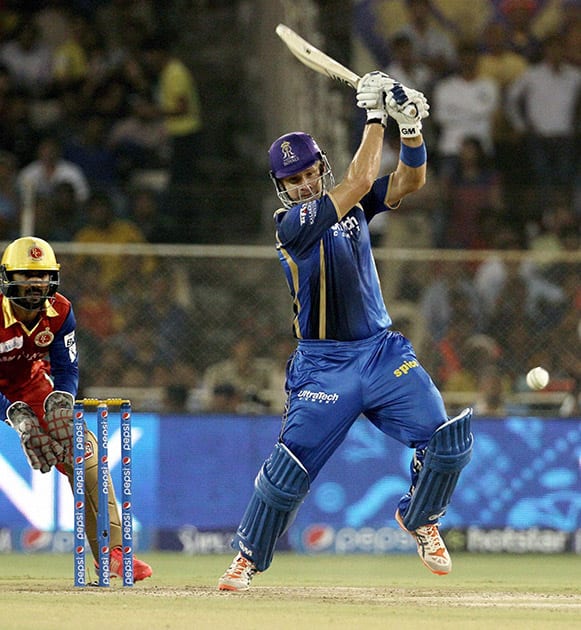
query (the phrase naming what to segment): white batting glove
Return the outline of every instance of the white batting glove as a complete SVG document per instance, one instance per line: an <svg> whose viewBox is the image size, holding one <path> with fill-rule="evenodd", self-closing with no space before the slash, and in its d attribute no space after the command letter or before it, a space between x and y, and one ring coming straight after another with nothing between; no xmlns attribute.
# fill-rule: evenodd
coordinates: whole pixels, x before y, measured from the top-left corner
<svg viewBox="0 0 581 630"><path fill-rule="evenodd" d="M400 136L408 138L415 137L421 134L422 126L422 119L429 116L429 105L425 96L419 91L406 87L401 84L396 82L390 90L386 99L386 109L390 117L398 123L400 131Z"/></svg>
<svg viewBox="0 0 581 630"><path fill-rule="evenodd" d="M357 106L367 110L367 123L374 122L379 122L385 127L387 123L387 114L385 104L386 94L394 85L394 80L386 74L378 71L374 71L363 76L359 82L357 92Z"/></svg>

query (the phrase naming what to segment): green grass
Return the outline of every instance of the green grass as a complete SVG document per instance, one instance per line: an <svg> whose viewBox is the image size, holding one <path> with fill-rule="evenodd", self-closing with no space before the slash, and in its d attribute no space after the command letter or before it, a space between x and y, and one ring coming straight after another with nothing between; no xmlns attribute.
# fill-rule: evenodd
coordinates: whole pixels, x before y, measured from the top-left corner
<svg viewBox="0 0 581 630"><path fill-rule="evenodd" d="M454 554L454 571L444 578L431 575L415 556L301 556L278 553L270 570L256 577L251 590L242 594L222 593L216 590L217 579L231 561L231 556L190 556L168 553L142 555L154 567L154 576L130 589L122 588L118 579L109 589L96 588L74 589L72 577L73 555L0 555L0 629L5 630L100 630L111 627L127 630L187 629L204 630L209 628L295 630L407 629L417 624L432 629L568 629L581 627L581 557L573 555L551 556L480 555Z"/></svg>

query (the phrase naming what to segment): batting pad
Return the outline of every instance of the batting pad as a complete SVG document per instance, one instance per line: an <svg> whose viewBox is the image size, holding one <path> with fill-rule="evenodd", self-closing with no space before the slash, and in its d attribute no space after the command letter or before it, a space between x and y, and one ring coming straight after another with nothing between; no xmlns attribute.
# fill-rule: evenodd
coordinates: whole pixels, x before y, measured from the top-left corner
<svg viewBox="0 0 581 630"><path fill-rule="evenodd" d="M272 453L261 469L255 481L254 491L231 546L253 562L259 571L264 571L270 566L277 540L291 525L298 510L309 490L309 477L307 471L283 443L277 443Z"/></svg>
<svg viewBox="0 0 581 630"><path fill-rule="evenodd" d="M403 518L404 525L410 531L414 531L423 525L437 523L438 519L444 515L449 504L461 471L470 461L472 452L473 438L470 428L472 409L468 408L459 415L445 423L436 430L427 446L424 462L408 508Z"/></svg>

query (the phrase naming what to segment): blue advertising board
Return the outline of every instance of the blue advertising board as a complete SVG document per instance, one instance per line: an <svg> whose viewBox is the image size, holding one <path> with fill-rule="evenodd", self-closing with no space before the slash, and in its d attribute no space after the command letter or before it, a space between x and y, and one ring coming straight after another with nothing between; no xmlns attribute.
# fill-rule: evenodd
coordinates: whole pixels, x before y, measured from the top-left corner
<svg viewBox="0 0 581 630"><path fill-rule="evenodd" d="M269 417L179 416L171 417L137 413L133 415L134 437L134 502L138 547L210 552L227 550L229 540L247 504L258 469L272 449L280 428L280 419ZM581 550L581 420L511 417L502 419L475 419L472 426L475 437L473 459L463 472L450 507L442 523L443 529L463 533L460 547L486 551ZM294 550L309 552L402 552L416 549L410 537L398 529L393 517L399 498L409 486L408 467L413 452L383 435L364 418L356 422L346 439L317 478L290 531L287 542ZM0 549L61 549L68 545L66 533L72 529L72 500L66 479L58 473L41 474L31 471L21 451L16 434L7 427L0 429ZM112 425L110 444L111 473L115 484L119 478L118 429Z"/></svg>

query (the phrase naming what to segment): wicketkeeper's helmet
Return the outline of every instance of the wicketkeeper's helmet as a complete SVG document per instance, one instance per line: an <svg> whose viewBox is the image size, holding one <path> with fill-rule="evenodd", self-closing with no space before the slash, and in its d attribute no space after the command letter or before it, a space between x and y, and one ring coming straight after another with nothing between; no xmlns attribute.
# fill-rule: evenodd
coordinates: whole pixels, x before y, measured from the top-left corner
<svg viewBox="0 0 581 630"><path fill-rule="evenodd" d="M49 284L45 297L48 298L54 295L59 285L60 279L59 273L60 267L52 248L45 240L35 237L28 236L17 239L9 244L4 251L0 265L0 289L6 298L14 301L21 306L28 309L36 308L18 295L18 283L13 280L14 272L25 272L36 271L49 273Z"/></svg>
<svg viewBox="0 0 581 630"><path fill-rule="evenodd" d="M286 190L280 180L305 170L317 162L321 162L321 176L323 180L323 192L330 190L334 185L334 179L331 168L325 154L311 135L303 132L291 132L280 137L274 141L269 150L270 176L274 184L277 195L286 208L298 203L290 199Z"/></svg>

